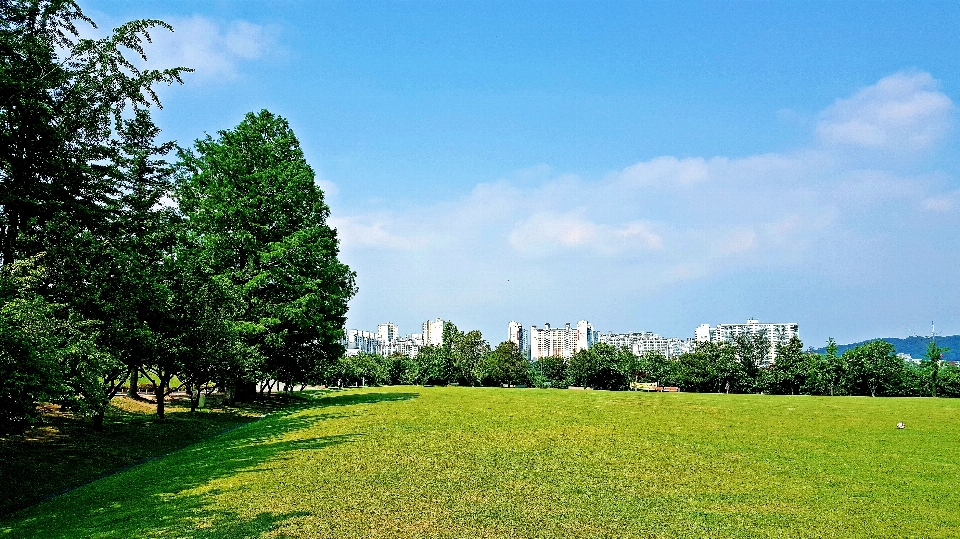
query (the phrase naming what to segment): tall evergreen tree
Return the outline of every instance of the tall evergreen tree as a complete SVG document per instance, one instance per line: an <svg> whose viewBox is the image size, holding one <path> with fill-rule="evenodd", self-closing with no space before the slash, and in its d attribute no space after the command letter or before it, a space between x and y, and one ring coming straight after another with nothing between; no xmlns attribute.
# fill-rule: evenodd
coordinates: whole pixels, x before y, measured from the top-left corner
<svg viewBox="0 0 960 539"><path fill-rule="evenodd" d="M342 339L348 300L356 293L355 273L338 259L339 247L336 231L327 224L329 209L296 137L286 120L265 110L248 114L237 127L196 141L194 149L182 151L176 199L190 237L213 272L224 277L235 289L240 304L239 319L244 339L258 355L232 378L234 383L268 377L290 384L308 381L318 363L332 363L344 353Z"/></svg>

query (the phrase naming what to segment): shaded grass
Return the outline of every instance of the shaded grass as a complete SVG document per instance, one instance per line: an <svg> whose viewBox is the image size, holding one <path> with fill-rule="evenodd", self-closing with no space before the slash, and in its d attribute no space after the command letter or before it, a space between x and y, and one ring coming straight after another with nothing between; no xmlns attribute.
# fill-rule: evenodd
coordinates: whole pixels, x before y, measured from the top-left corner
<svg viewBox="0 0 960 539"><path fill-rule="evenodd" d="M44 410L42 424L24 434L0 438L0 485L15 485L15 488L0 488L0 515L5 515L110 473L190 445L228 429L260 417L263 413L298 403L284 396L259 402L241 408L211 407L189 414L189 407L175 401L168 404L166 421L156 421L154 402L121 397L113 400L106 414L103 431L92 430L90 421L63 412L53 405Z"/></svg>
<svg viewBox="0 0 960 539"><path fill-rule="evenodd" d="M314 405L273 415L133 469L106 478L21 513L0 525L0 533L13 537L755 537L956 537L960 528L960 467L955 456L960 448L960 400L789 397L741 395L656 394L457 388L393 388L318 394ZM904 431L895 430L897 420L908 424Z"/></svg>

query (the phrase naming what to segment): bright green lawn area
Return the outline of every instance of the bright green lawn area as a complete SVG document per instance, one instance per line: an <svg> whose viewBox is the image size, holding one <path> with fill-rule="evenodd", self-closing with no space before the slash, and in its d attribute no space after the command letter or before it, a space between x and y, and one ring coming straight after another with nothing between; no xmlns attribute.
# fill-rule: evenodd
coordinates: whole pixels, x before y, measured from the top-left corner
<svg viewBox="0 0 960 539"><path fill-rule="evenodd" d="M295 537L960 537L960 400L685 394L649 394L533 389L392 387L317 394L316 405L280 413L86 486L0 522L0 535L19 538L100 537L184 538ZM906 430L894 429L898 420L906 422Z"/></svg>

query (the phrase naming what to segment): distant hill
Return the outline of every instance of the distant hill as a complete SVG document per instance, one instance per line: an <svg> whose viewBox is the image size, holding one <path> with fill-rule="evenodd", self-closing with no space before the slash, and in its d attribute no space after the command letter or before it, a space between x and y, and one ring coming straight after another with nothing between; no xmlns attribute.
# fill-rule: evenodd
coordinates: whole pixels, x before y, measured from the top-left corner
<svg viewBox="0 0 960 539"><path fill-rule="evenodd" d="M908 354L914 358L920 359L924 358L930 337L920 336L913 336L905 338L881 338L849 344L838 345L838 353L842 353L844 350L849 349L873 340L883 340L893 345L898 353L904 353ZM944 360L956 361L960 360L960 335L954 335L950 336L937 336L936 341L939 347L951 349L944 356ZM814 350L818 353L825 353L825 346Z"/></svg>

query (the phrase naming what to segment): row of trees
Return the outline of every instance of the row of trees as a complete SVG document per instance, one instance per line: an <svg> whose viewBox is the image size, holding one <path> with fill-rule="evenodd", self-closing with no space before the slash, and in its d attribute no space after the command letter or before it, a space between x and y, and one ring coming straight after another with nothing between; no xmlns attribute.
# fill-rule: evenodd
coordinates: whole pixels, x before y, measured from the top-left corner
<svg viewBox="0 0 960 539"><path fill-rule="evenodd" d="M159 417L175 379L197 397L217 385L236 398L262 380L278 380L288 385L317 382L343 352L342 333L348 301L356 292L354 272L339 261L337 233L326 224L330 211L287 121L266 111L248 115L238 127L196 141L190 149L161 141L150 111L161 106L154 87L181 82L187 68L141 69L151 31L173 31L163 21L141 20L124 24L102 39L81 39L76 24L93 24L71 0L13 0L0 3L0 432L21 428L37 416L37 403L59 403L100 423L110 399L124 386L146 376L154 386Z"/></svg>
<svg viewBox="0 0 960 539"><path fill-rule="evenodd" d="M423 347L415 357L397 353L388 356L366 353L342 357L325 372L324 379L328 385L390 385L403 384L426 385L443 385L456 384L469 386L529 383L529 365L514 342L504 342L492 349L477 330L462 332L451 321L444 324L443 345Z"/></svg>
<svg viewBox="0 0 960 539"><path fill-rule="evenodd" d="M880 340L867 343L837 354L837 347L831 338L824 355L804 350L801 340L794 338L776 346L776 360L771 366L767 360L771 344L763 335L745 335L730 343L698 343L694 350L671 360L656 352L650 352L638 357L625 350L601 344L577 353L566 363L552 358L533 365L534 374L544 373L540 383L583 385L603 389L627 389L631 382L651 382L695 392L766 393L781 394L899 396L938 395L960 397L960 368L953 366L940 367L941 350L932 344L928 360L920 363L908 362L899 357L891 344Z"/></svg>
<svg viewBox="0 0 960 539"><path fill-rule="evenodd" d="M528 363L513 342L504 342L492 350L477 332L462 333L448 322L443 346L425 348L414 358L400 354L384 357L372 354L344 357L332 367L325 379L335 385L441 384L484 385L510 384L560 388L579 386L610 390L627 390L632 382L650 382L694 392L758 393L827 395L916 396L934 395L960 397L960 367L939 365L943 350L931 343L927 360L920 363L906 362L898 356L891 344L878 340L838 353L836 344L831 338L824 354L805 351L798 337L776 345L776 362L769 363L770 343L763 334L744 335L729 343L698 343L694 350L669 359L659 352L650 352L638 357L628 350L601 343L575 353L571 358L549 357Z"/></svg>

